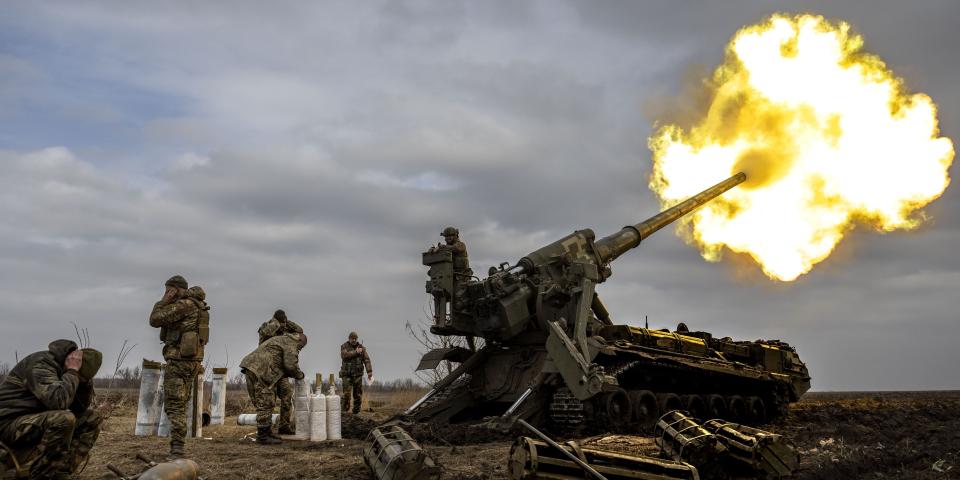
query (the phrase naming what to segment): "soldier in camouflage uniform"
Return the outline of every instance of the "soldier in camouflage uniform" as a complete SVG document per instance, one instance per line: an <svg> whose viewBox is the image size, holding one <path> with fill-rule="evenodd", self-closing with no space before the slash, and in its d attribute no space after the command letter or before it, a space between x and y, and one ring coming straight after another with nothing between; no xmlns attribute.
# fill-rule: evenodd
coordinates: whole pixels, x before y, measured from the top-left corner
<svg viewBox="0 0 960 480"><path fill-rule="evenodd" d="M367 373L368 379L372 380L373 376L371 361L366 349L359 343L357 332L350 332L347 343L341 344L341 352L342 364L339 374L342 380L343 395L341 399L341 411L346 412L350 411L351 396L353 400L353 407L352 412L357 415L360 411L363 392L363 380L364 368Z"/></svg>
<svg viewBox="0 0 960 480"><path fill-rule="evenodd" d="M165 282L166 290L162 299L154 305L150 318L150 326L161 328L160 337L164 343L163 354L166 364L164 371L164 409L170 421L170 456L179 458L184 455L184 445L187 428L186 423L186 407L190 400L204 354L204 348L209 338L209 308L205 302L205 292L198 286L189 288L183 276L176 275Z"/></svg>
<svg viewBox="0 0 960 480"><path fill-rule="evenodd" d="M259 337L259 344L263 344L267 340L276 336L291 333L303 333L303 329L296 323L288 319L283 310L277 310L269 321L263 323L258 331ZM278 434L294 434L295 432L291 425L293 390L292 385L285 379L278 381L275 387L275 392L280 404L280 411L278 425Z"/></svg>
<svg viewBox="0 0 960 480"><path fill-rule="evenodd" d="M452 253L454 274L453 281L454 297L452 302L454 310L461 310L461 301L465 292L466 284L473 275L469 262L468 252L465 243L460 240L459 235L459 231L455 227L449 226L444 228L441 234L444 238L444 244L440 244L430 249L431 252L448 251Z"/></svg>
<svg viewBox="0 0 960 480"><path fill-rule="evenodd" d="M0 386L0 440L16 452L21 465L29 465L29 478L70 478L87 460L100 431L101 415L93 408L95 395L92 380L100 366L102 355L94 349L78 349L77 344L69 340L57 340L49 344L48 350L29 354L13 368Z"/></svg>
<svg viewBox="0 0 960 480"><path fill-rule="evenodd" d="M255 351L247 355L240 363L241 371L245 376L248 393L257 410L257 443L270 445L282 443L280 439L271 434L271 420L277 383L286 381L286 378L303 379L305 374L299 368L299 351L307 344L307 337L302 333L288 333L269 338L259 345Z"/></svg>

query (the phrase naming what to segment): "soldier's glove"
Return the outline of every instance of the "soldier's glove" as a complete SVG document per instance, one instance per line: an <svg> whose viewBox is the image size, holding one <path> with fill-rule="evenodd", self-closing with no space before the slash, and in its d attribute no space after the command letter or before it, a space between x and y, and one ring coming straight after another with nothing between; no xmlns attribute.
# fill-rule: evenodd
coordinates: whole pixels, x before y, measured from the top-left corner
<svg viewBox="0 0 960 480"><path fill-rule="evenodd" d="M305 375L301 370L294 375L295 380L300 380L304 379Z"/></svg>

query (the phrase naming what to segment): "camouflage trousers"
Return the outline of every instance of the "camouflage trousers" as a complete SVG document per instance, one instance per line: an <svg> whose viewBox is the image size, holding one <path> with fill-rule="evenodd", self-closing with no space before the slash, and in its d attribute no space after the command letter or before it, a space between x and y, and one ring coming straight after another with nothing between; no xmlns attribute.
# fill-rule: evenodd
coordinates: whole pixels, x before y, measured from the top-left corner
<svg viewBox="0 0 960 480"><path fill-rule="evenodd" d="M343 394L341 398L341 410L346 413L350 410L351 397L353 400L353 407L352 412L355 414L360 412L363 392L363 376L345 376L340 378L342 379L342 384Z"/></svg>
<svg viewBox="0 0 960 480"><path fill-rule="evenodd" d="M282 378L276 385L273 390L280 403L280 409L278 423L278 429L291 428L292 416L292 402L294 394L293 387L287 378Z"/></svg>
<svg viewBox="0 0 960 480"><path fill-rule="evenodd" d="M96 410L88 409L78 418L70 410L54 410L18 417L0 426L0 440L18 453L21 464L30 463L30 478L49 478L59 473L76 472L88 460L90 451L98 437L102 418Z"/></svg>
<svg viewBox="0 0 960 480"><path fill-rule="evenodd" d="M187 419L186 408L189 403L200 367L199 361L169 360L164 368L164 409L169 419L170 425L170 445L184 445L187 429Z"/></svg>
<svg viewBox="0 0 960 480"><path fill-rule="evenodd" d="M257 376L251 372L247 371L243 371L246 378L246 384L249 396L257 411L256 417L258 428L271 428L272 424L271 418L274 407L274 401L277 395L277 385L269 385L259 380ZM290 384L284 378L279 383L285 383Z"/></svg>

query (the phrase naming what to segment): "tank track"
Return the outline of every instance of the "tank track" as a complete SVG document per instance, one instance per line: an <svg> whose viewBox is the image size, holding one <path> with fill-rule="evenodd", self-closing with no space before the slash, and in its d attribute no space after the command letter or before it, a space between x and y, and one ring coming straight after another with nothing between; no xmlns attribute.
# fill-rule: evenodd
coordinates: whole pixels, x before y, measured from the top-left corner
<svg viewBox="0 0 960 480"><path fill-rule="evenodd" d="M641 365L641 361L628 361L630 362L625 362L619 365L615 368L611 370L609 374L619 379L621 375L635 367Z"/></svg>
<svg viewBox="0 0 960 480"><path fill-rule="evenodd" d="M589 405L577 399L567 387L561 386L554 391L549 404L549 419L555 426L563 428L575 428L592 422L597 406ZM621 387L628 391L641 390L650 390L659 396L664 395L676 395L682 398L691 395L677 392L664 391L638 385L631 385L624 375L636 368L643 368L645 362L633 360L605 366L608 372L620 381ZM776 392L769 392L773 395L759 395L765 403L768 411L766 421L775 419L783 414L784 407L772 404L774 399L778 396ZM678 366L660 364L657 369L675 371L681 378L688 370ZM706 399L710 392L701 392L694 395ZM721 396L728 400L732 397L729 393ZM746 400L752 397L748 394L741 397ZM745 419L729 419L745 422Z"/></svg>
<svg viewBox="0 0 960 480"><path fill-rule="evenodd" d="M569 388L564 386L556 389L551 399L549 407L549 417L552 423L558 426L571 427L577 426L583 423L586 417L584 404L573 395Z"/></svg>
<svg viewBox="0 0 960 480"><path fill-rule="evenodd" d="M410 415L416 417L418 413L438 404L440 404L460 394L464 389L468 388L471 378L469 374L464 375L442 390L435 392L432 396L417 407Z"/></svg>

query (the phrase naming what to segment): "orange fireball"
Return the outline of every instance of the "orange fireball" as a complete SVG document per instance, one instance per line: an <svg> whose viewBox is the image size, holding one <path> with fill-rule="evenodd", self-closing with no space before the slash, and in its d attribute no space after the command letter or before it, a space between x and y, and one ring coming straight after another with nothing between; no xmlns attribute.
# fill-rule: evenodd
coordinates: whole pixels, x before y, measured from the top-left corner
<svg viewBox="0 0 960 480"><path fill-rule="evenodd" d="M706 260L719 261L724 248L750 255L770 278L791 282L829 256L848 230L863 225L880 232L916 228L924 218L921 208L941 195L949 183L947 171L955 155L951 140L939 135L936 106L927 95L907 93L903 80L895 76L879 57L862 52L863 40L845 23L833 23L815 15L775 15L764 23L739 30L728 46L726 59L711 78L712 101L697 124L686 130L672 124L659 128L649 141L655 166L650 184L665 207L677 202L720 179L742 170L749 176L747 182L685 218L679 230L689 242L698 246Z"/></svg>

